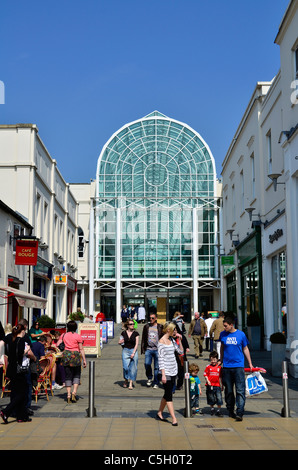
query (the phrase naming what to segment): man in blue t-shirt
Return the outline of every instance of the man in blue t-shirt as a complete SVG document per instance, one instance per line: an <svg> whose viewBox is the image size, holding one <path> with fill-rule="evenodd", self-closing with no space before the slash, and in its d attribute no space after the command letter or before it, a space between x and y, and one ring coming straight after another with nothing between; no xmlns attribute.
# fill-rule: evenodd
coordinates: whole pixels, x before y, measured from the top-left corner
<svg viewBox="0 0 298 470"><path fill-rule="evenodd" d="M234 323L234 318L226 316L223 322L224 330L220 333L221 351L220 355L223 368L223 374L222 379L225 390L225 395L226 405L229 412L229 416L234 418L238 421L242 421L244 412L245 400L245 383L244 360L247 359L249 368L253 368L251 360L250 352L248 348L248 341L245 334L241 331L235 328ZM236 398L234 394L234 386L235 384ZM236 402L236 415L234 410L235 404Z"/></svg>

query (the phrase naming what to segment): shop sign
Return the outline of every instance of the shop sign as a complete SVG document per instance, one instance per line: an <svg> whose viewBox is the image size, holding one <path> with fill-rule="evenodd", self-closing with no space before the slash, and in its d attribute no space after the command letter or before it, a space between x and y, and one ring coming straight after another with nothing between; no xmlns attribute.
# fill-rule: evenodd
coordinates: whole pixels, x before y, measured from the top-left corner
<svg viewBox="0 0 298 470"><path fill-rule="evenodd" d="M55 275L54 278L54 284L57 285L67 285L67 275L65 274L58 274L60 275Z"/></svg>
<svg viewBox="0 0 298 470"><path fill-rule="evenodd" d="M78 332L83 340L83 347L86 355L96 355L98 358L101 354L100 341L100 323L82 323L80 322L78 326Z"/></svg>
<svg viewBox="0 0 298 470"><path fill-rule="evenodd" d="M24 239L16 239L16 246L15 265L25 265L36 266L37 262L38 248L38 240Z"/></svg>
<svg viewBox="0 0 298 470"><path fill-rule="evenodd" d="M269 241L271 244L278 240L282 235L283 237L283 231L282 229L278 229L271 235L269 235Z"/></svg>
<svg viewBox="0 0 298 470"><path fill-rule="evenodd" d="M223 266L228 265L234 265L234 256L221 256L221 263Z"/></svg>

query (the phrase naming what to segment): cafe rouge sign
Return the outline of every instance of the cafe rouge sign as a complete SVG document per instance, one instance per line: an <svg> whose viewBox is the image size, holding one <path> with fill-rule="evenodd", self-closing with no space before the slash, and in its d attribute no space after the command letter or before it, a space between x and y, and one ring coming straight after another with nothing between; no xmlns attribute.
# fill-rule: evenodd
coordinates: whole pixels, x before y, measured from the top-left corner
<svg viewBox="0 0 298 470"><path fill-rule="evenodd" d="M16 244L15 265L31 265L36 266L37 262L38 248L38 240L24 239L16 239Z"/></svg>

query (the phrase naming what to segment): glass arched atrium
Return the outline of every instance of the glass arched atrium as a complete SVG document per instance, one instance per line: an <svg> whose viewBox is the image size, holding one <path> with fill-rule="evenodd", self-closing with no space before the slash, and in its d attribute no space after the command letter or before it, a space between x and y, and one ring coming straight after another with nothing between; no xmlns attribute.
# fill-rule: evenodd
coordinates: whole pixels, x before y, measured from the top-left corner
<svg viewBox="0 0 298 470"><path fill-rule="evenodd" d="M118 313L126 291L132 294L148 291L166 292L168 298L173 289L188 289L191 294L191 310L195 311L199 308L197 291L203 280L207 283L218 278L217 265L217 202L215 191L215 167L214 160L209 148L200 135L187 125L167 117L156 111L139 120L126 125L112 136L103 148L98 161L96 184L95 215L96 239L94 257L95 261L94 280L100 288L113 287L117 293L116 309Z"/></svg>

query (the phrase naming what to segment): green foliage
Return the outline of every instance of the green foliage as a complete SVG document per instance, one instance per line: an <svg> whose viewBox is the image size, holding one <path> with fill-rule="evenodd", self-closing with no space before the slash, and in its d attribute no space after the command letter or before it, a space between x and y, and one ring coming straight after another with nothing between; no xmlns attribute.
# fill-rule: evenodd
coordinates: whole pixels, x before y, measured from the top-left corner
<svg viewBox="0 0 298 470"><path fill-rule="evenodd" d="M40 329L41 328L55 328L56 324L54 320L48 316L46 315L41 315L38 319Z"/></svg>
<svg viewBox="0 0 298 470"><path fill-rule="evenodd" d="M74 312L69 315L69 320L79 321L83 322L85 317L84 316L81 312Z"/></svg>

